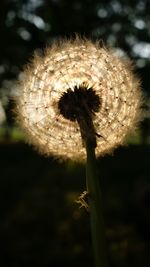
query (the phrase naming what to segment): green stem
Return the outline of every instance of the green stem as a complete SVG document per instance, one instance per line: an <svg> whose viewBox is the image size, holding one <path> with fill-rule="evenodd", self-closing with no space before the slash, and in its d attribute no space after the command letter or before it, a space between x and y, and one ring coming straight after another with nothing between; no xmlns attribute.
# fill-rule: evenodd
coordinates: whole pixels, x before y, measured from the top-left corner
<svg viewBox="0 0 150 267"><path fill-rule="evenodd" d="M93 144L90 142L86 142L87 161L86 170L86 176L87 190L89 194L90 215L91 225L92 239L94 252L95 264L96 267L108 267L108 260L106 250L106 246L105 233L103 217L102 212L102 207L101 194L98 177L96 163L95 149Z"/></svg>

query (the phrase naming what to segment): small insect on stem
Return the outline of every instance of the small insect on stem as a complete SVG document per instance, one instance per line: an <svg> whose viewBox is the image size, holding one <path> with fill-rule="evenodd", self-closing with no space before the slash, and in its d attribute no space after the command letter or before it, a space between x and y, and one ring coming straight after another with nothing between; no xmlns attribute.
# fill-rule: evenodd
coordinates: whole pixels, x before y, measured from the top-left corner
<svg viewBox="0 0 150 267"><path fill-rule="evenodd" d="M90 213L90 208L86 200L87 197L88 199L89 193L90 192L85 191L82 193L81 194L78 198L78 200L75 200L77 201L75 202L80 204L80 207L78 208L80 208L84 207L88 213L89 211Z"/></svg>

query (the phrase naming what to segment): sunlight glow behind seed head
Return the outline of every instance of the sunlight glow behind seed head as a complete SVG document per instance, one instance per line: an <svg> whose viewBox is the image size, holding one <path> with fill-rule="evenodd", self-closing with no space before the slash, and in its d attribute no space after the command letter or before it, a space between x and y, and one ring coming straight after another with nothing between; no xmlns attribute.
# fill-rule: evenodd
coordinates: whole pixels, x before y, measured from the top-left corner
<svg viewBox="0 0 150 267"><path fill-rule="evenodd" d="M101 100L101 106L99 110L93 118L93 122L97 135L97 143L96 152L97 156L110 152L119 145L123 143L125 138L136 126L140 118L141 95L139 81L132 72L132 67L130 61L126 59L120 58L112 51L99 46L99 44L77 38L76 40L69 40L56 43L51 47L47 49L43 57L35 56L33 62L29 64L24 73L25 77L21 82L20 87L19 94L16 100L17 104L16 111L18 121L27 134L29 142L33 144L38 148L40 152L46 155L53 155L56 157L65 159L70 158L81 161L85 159L85 149L83 146L79 126L77 122L68 120L61 114L58 108L58 103L63 94L69 89L74 90L75 86L83 85L83 83L87 85L87 90L91 87Z"/></svg>

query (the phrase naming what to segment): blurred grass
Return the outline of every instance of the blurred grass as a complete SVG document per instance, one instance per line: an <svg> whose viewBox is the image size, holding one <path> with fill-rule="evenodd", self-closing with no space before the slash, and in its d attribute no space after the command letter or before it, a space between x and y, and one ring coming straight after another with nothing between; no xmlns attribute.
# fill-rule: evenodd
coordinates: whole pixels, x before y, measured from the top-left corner
<svg viewBox="0 0 150 267"><path fill-rule="evenodd" d="M10 135L6 136L6 132L1 135L0 150L1 173L0 178L0 207L1 211L0 232L0 237L2 245L1 252L1 266L17 267L24 266L63 266L67 267L84 266L89 267L93 266L89 220L89 216L84 209L80 209L75 201L80 193L85 190L85 166L71 161L61 163L51 158L46 158L33 151L32 148L24 144L25 136L15 127ZM144 145L133 143L123 148L117 149L113 155L106 156L98 159L99 176L102 184L104 213L109 252L112 266L119 267L146 267L150 266L149 252L150 246L150 168L149 160L150 158L150 148L148 144Z"/></svg>

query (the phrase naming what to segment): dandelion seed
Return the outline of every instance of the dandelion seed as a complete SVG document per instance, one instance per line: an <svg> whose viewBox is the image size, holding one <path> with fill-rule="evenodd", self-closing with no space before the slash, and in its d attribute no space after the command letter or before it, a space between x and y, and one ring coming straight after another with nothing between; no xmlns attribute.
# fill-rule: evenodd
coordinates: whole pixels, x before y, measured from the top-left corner
<svg viewBox="0 0 150 267"><path fill-rule="evenodd" d="M41 152L47 155L53 155L60 158L69 158L77 160L84 160L86 156L83 140L92 136L96 149L96 155L98 156L109 152L124 142L125 138L136 126L140 118L141 94L139 81L133 73L131 62L117 57L113 51L100 47L98 43L77 38L76 40L66 40L47 49L43 57L35 56L32 63L26 68L24 81L20 83L20 92L17 101L17 119L27 134L30 143L34 144ZM84 114L86 110L86 123Z"/></svg>

